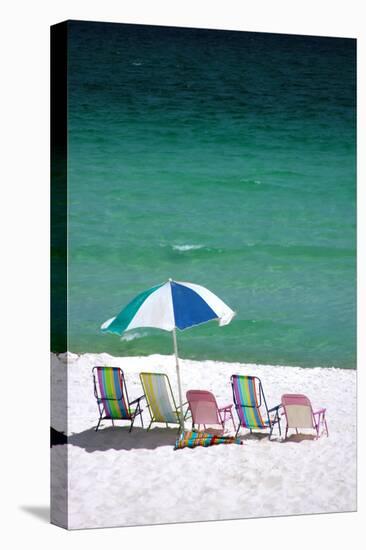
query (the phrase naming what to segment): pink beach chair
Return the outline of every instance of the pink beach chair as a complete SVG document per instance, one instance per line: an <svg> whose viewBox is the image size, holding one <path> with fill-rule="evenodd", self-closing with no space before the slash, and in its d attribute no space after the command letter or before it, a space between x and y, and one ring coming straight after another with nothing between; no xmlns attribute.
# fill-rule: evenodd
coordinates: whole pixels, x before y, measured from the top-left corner
<svg viewBox="0 0 366 550"><path fill-rule="evenodd" d="M298 433L298 429L312 429L316 430L316 439L318 439L320 434L320 427L323 426L328 437L328 429L325 415L326 409L322 408L314 412L310 401L305 395L299 394L284 394L281 399L281 403L284 410L283 414L285 415L287 424L286 428L285 439L287 438L288 430L290 428L296 429L296 433Z"/></svg>
<svg viewBox="0 0 366 550"><path fill-rule="evenodd" d="M207 425L221 425L220 433L224 434L226 421L231 418L235 431L236 427L232 413L233 404L229 404L219 408L214 396L211 392L203 390L188 390L186 395L192 417L192 430L196 424L198 426L198 431L201 425L203 425L205 430Z"/></svg>

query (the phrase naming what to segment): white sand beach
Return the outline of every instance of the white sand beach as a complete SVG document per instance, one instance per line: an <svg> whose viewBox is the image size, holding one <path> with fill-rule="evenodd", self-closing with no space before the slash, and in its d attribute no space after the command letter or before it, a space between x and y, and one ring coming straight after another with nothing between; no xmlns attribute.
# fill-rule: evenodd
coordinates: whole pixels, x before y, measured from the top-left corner
<svg viewBox="0 0 366 550"><path fill-rule="evenodd" d="M261 379L269 408L278 404L283 393L305 393L310 399L314 409L326 406L329 435L316 440L309 434L290 434L285 442L275 429L273 441L263 434L251 435L243 429L239 432L244 445L219 445L203 448L173 450L178 429L155 425L149 432L142 428L138 418L132 432L128 433L129 423L121 421L113 428L110 421L104 421L98 433L94 429L99 417L93 390L92 367L98 365L118 366L124 370L130 400L143 394L139 378L139 371L167 372L177 398L174 356L124 357L118 358L105 354L85 354L80 356L69 353L58 356L52 354L52 427L63 431L63 379L68 368L68 444L52 446L53 496L52 522L61 522L66 487L68 491L68 527L72 529L243 518L352 511L356 510L356 371L328 368L305 368L205 361L181 360L181 374L184 394L189 389L206 389L214 393L219 404L232 403L230 376L235 373L256 375ZM67 457L69 470L68 479L64 478L62 469ZM148 425L149 416L145 406L143 424Z"/></svg>

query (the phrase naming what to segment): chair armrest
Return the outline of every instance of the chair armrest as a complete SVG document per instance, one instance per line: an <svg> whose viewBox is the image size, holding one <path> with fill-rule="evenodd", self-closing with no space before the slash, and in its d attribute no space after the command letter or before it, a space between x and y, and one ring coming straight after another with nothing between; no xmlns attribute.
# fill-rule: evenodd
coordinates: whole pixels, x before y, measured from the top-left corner
<svg viewBox="0 0 366 550"><path fill-rule="evenodd" d="M277 405L273 407L270 409L268 409L268 413L272 412L277 411L282 407L282 404L278 404L280 405Z"/></svg>
<svg viewBox="0 0 366 550"><path fill-rule="evenodd" d="M229 404L218 408L219 412L225 411L227 410L231 410L233 406L233 404Z"/></svg>
<svg viewBox="0 0 366 550"><path fill-rule="evenodd" d="M186 405L188 405L188 401L182 404L182 414L184 412L183 418L184 416L184 420L191 417L191 412L188 406L185 412L183 410L183 407ZM179 413L181 408L179 407L181 406L177 406L177 412ZM190 417L189 415L190 412Z"/></svg>
<svg viewBox="0 0 366 550"><path fill-rule="evenodd" d="M141 396L135 399L129 403L131 405L138 402L146 396L144 395Z"/></svg>
<svg viewBox="0 0 366 550"><path fill-rule="evenodd" d="M314 412L313 410L313 413L314 415L318 415L323 414L326 412L326 408L322 408Z"/></svg>

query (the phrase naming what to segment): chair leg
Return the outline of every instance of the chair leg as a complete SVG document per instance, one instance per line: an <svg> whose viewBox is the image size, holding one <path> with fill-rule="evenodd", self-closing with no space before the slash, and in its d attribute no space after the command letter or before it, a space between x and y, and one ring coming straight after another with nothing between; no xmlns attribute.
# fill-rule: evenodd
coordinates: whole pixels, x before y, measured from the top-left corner
<svg viewBox="0 0 366 550"><path fill-rule="evenodd" d="M138 415L140 415L141 422L143 428L142 412L140 407L138 406L135 411L133 415L132 417L131 415L131 425L129 431L130 432L132 431L133 425L135 420Z"/></svg>
<svg viewBox="0 0 366 550"><path fill-rule="evenodd" d="M320 430L321 423L323 427L323 432L325 427L325 430L327 437L329 436L327 424L325 416L325 412L323 412L319 418L319 423L318 421L319 428L319 432Z"/></svg>
<svg viewBox="0 0 366 550"><path fill-rule="evenodd" d="M142 415L142 411L139 402L138 404L135 411L133 420L135 420L138 415L140 415L140 419L142 427L144 427Z"/></svg>
<svg viewBox="0 0 366 550"><path fill-rule="evenodd" d="M112 417L111 422L112 420L112 425L114 428L114 421Z"/></svg>
<svg viewBox="0 0 366 550"><path fill-rule="evenodd" d="M98 431L100 425L101 419L102 421L102 416L100 416L97 426L95 429L95 431Z"/></svg>
<svg viewBox="0 0 366 550"><path fill-rule="evenodd" d="M277 412L277 420L279 432L280 437L281 435L281 420L279 416L278 411Z"/></svg>
<svg viewBox="0 0 366 550"><path fill-rule="evenodd" d="M238 427L235 434L235 437L237 437L241 426L239 421Z"/></svg>
<svg viewBox="0 0 366 550"><path fill-rule="evenodd" d="M320 418L319 421L317 425L316 426L316 439L318 439L320 435Z"/></svg>
<svg viewBox="0 0 366 550"><path fill-rule="evenodd" d="M147 429L147 431L149 431L151 426L153 422L153 420L151 420L149 425Z"/></svg>

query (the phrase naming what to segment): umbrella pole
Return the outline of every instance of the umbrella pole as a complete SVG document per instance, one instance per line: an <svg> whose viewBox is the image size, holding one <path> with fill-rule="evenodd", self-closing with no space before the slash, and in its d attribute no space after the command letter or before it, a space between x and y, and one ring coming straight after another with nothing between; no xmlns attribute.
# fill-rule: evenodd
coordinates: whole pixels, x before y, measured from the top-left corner
<svg viewBox="0 0 366 550"><path fill-rule="evenodd" d="M177 378L178 382L179 402L180 406L179 417L181 429L182 431L184 428L183 405L182 394L181 382L180 377L180 371L178 355L177 341L176 334L176 329L174 326L173 331L174 353L175 353L176 365Z"/></svg>

